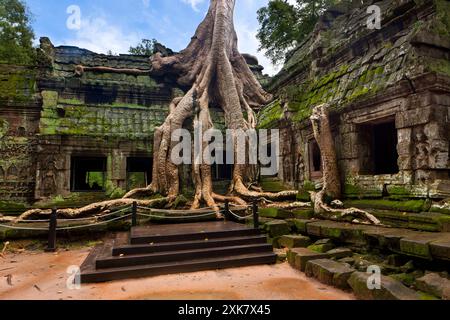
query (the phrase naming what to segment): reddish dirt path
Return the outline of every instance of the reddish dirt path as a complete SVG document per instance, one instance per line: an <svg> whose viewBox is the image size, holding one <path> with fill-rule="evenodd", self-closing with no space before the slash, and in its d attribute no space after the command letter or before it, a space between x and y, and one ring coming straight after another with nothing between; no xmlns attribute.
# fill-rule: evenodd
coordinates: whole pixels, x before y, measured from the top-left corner
<svg viewBox="0 0 450 320"><path fill-rule="evenodd" d="M19 254L9 254L0 259L0 299L5 300L25 299L40 300L76 299L81 300L106 299L118 300L133 299L157 299L168 300L172 299L201 300L216 299L221 300L228 299L265 300L269 299L282 300L343 300L354 299L353 295L323 285L316 281L293 269L287 263L270 266L260 266L172 275L108 283L83 285L80 290L70 290L65 286L68 275L66 271L69 265L80 265L88 253L89 249L62 251L57 254L37 253L26 252ZM11 275L11 286L8 282L8 275Z"/></svg>

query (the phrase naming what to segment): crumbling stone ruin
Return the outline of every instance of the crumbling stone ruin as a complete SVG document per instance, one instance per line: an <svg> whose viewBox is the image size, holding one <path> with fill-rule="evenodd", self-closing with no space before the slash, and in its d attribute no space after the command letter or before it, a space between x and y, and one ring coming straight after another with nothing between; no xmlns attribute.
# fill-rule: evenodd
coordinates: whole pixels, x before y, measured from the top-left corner
<svg viewBox="0 0 450 320"><path fill-rule="evenodd" d="M448 1L382 1L374 3L381 8L382 15L381 30L367 28L367 5L356 8L339 6L327 11L307 40L291 53L281 72L271 80L267 87L278 98L259 113L260 128L281 128L281 153L279 177L285 184L305 189L303 199L309 196L306 192L320 187L322 175L320 151L314 139L310 118L314 106L324 103L331 104L331 115L344 196L353 200L346 203L355 206L413 212L422 212L430 210L431 200L436 203L450 196L450 128L449 124L450 106L450 33L450 5ZM399 200L416 199L408 204ZM435 212L444 207L434 206Z"/></svg>
<svg viewBox="0 0 450 320"><path fill-rule="evenodd" d="M151 182L153 133L156 127L163 123L168 113L170 103L174 97L182 96L185 89L177 85L174 79L169 76L149 76L149 57L128 55L109 56L70 46L54 47L48 38L41 38L39 52L39 65L35 67L0 65L1 86L0 93L0 212L5 213L20 213L32 203L45 205L76 206L104 199L121 197L130 189L147 186ZM219 188L227 188L224 180L231 177L231 169L225 165L214 167L214 179ZM251 69L262 83L266 80L256 58L244 55ZM184 167L182 186L184 194L188 194L192 184L189 168ZM212 108L211 113L219 129L224 128L223 111ZM107 70L98 70L98 67L124 69L120 73ZM159 50L164 54L170 51L158 44ZM81 74L77 68L81 64L85 70Z"/></svg>

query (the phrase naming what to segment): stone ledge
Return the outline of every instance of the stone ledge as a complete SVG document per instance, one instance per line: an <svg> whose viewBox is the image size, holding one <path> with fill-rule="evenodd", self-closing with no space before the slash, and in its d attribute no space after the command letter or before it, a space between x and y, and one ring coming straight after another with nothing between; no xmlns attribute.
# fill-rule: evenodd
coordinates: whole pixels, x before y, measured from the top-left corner
<svg viewBox="0 0 450 320"><path fill-rule="evenodd" d="M356 270L343 263L341 263L328 259L319 259L317 260L312 260L307 262L306 267L305 274L309 277L313 277L322 283L336 287L342 289L349 289L348 281L351 275Z"/></svg>
<svg viewBox="0 0 450 320"><path fill-rule="evenodd" d="M419 300L421 299L419 294L411 289L408 288L398 281L386 276L381 276L381 289L376 289L370 290L367 285L370 275L365 273L359 272L355 272L349 277L348 283L352 289L355 295L358 299L365 300Z"/></svg>

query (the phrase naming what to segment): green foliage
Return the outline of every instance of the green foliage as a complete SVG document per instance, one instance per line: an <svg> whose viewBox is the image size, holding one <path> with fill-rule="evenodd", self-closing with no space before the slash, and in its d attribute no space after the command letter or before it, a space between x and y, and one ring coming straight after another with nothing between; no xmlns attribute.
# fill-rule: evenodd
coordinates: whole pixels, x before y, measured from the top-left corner
<svg viewBox="0 0 450 320"><path fill-rule="evenodd" d="M257 37L261 43L260 48L266 50L266 56L272 60L274 64L282 63L286 57L287 52L297 44L302 42L314 28L320 16L326 9L341 1L338 0L315 0L309 1L301 0L297 0L296 5L292 5L286 0L270 0L268 5L258 10L258 20L260 24L260 28L258 31Z"/></svg>
<svg viewBox="0 0 450 320"><path fill-rule="evenodd" d="M129 52L130 54L139 55L145 55L150 56L154 54L154 48L156 43L157 43L156 39L149 40L147 39L142 39L140 43L135 47L131 47L129 48Z"/></svg>
<svg viewBox="0 0 450 320"><path fill-rule="evenodd" d="M21 65L28 65L34 63L36 55L32 45L34 34L30 25L31 15L23 1L19 0L0 0L0 63L16 64Z"/></svg>

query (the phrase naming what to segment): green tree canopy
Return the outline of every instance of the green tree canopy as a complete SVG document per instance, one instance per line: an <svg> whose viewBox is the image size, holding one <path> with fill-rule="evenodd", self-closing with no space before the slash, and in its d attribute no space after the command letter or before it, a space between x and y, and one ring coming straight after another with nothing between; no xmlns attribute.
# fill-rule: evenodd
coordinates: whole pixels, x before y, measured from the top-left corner
<svg viewBox="0 0 450 320"><path fill-rule="evenodd" d="M257 36L260 42L260 50L266 50L266 56L271 59L273 63L278 64L284 62L287 52L294 47L298 43L302 42L313 29L320 16L326 9L341 1L337 0L299 0L293 5L286 0L270 0L268 5L258 10L258 19L260 26Z"/></svg>
<svg viewBox="0 0 450 320"><path fill-rule="evenodd" d="M156 38L151 40L146 39L142 39L140 43L135 47L130 47L129 52L130 54L141 55L147 55L149 56L154 54L154 49L157 42Z"/></svg>
<svg viewBox="0 0 450 320"><path fill-rule="evenodd" d="M35 60L35 51L33 48L34 33L30 25L31 15L23 1L19 0L0 0L0 63L19 64L32 64Z"/></svg>

